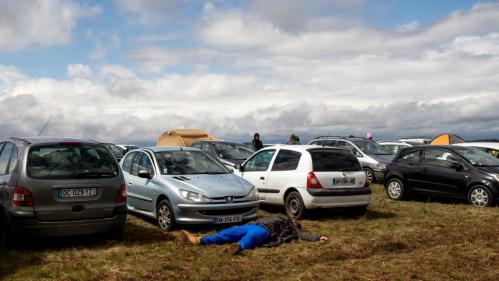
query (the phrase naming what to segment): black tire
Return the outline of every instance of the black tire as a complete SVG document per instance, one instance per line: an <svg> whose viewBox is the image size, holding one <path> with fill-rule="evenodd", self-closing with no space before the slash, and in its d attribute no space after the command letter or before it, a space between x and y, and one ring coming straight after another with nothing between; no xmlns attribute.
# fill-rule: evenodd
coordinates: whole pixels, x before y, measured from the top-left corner
<svg viewBox="0 0 499 281"><path fill-rule="evenodd" d="M285 209L286 213L290 218L295 219L299 219L303 217L305 213L305 206L303 202L303 200L300 194L296 191L293 191L289 193L285 199Z"/></svg>
<svg viewBox="0 0 499 281"><path fill-rule="evenodd" d="M404 183L400 180L396 178L391 178L393 179L388 180L386 184L386 192L388 197L393 200L403 200L406 194Z"/></svg>
<svg viewBox="0 0 499 281"><path fill-rule="evenodd" d="M364 167L363 169L366 174L367 179L369 182L370 183L374 183L376 182L376 178L374 173L373 170L367 167Z"/></svg>
<svg viewBox="0 0 499 281"><path fill-rule="evenodd" d="M470 189L468 193L468 202L472 205L479 208L486 207L490 207L494 205L495 201L494 195L492 193L488 188L482 185L476 185L471 188Z"/></svg>
<svg viewBox="0 0 499 281"><path fill-rule="evenodd" d="M164 199L158 203L156 211L156 218L158 226L160 230L165 232L170 231L174 228L175 224L175 217L170 202L166 199Z"/></svg>

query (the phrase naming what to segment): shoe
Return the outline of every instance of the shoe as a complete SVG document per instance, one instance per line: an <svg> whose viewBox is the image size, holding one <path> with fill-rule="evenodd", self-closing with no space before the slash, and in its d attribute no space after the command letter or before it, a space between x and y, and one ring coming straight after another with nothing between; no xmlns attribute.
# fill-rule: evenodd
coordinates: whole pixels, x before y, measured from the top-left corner
<svg viewBox="0 0 499 281"><path fill-rule="evenodd" d="M242 251L238 243L237 243L229 245L226 249L226 252L229 254L234 255L238 254Z"/></svg>
<svg viewBox="0 0 499 281"><path fill-rule="evenodd" d="M189 243L195 245L199 245L201 242L201 237L196 236L184 230L181 230L180 236L182 240L186 243L188 242Z"/></svg>

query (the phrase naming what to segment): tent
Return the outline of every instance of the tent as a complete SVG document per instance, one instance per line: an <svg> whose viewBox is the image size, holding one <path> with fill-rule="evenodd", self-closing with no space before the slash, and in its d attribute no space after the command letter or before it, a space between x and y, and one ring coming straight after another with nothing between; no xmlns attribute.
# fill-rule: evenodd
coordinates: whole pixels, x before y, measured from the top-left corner
<svg viewBox="0 0 499 281"><path fill-rule="evenodd" d="M433 139L430 144L433 145L446 145L460 143L464 143L465 141L461 138L458 136L454 134L446 133L447 134L442 134Z"/></svg>
<svg viewBox="0 0 499 281"><path fill-rule="evenodd" d="M189 146L193 143L197 141L210 140L217 140L217 138L208 134L204 131L199 129L177 129L175 130L171 130L167 131L160 136L157 141L156 146Z"/></svg>

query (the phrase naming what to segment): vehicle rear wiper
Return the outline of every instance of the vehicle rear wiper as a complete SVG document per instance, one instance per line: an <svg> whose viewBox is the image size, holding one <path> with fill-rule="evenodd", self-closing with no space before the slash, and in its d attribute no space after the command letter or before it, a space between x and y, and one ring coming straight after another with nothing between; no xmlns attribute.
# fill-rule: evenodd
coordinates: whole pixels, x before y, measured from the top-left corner
<svg viewBox="0 0 499 281"><path fill-rule="evenodd" d="M87 172L77 172L73 173L73 176L78 177L86 177L84 176L91 177L96 177L100 176L101 177L112 176L115 174L111 173L95 172L91 172L85 171Z"/></svg>

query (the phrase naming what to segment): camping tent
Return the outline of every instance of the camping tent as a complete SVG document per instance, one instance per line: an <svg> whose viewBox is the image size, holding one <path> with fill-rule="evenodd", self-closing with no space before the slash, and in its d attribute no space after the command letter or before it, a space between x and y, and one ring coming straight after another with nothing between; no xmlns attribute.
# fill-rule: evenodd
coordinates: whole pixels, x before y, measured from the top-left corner
<svg viewBox="0 0 499 281"><path fill-rule="evenodd" d="M177 129L175 130L171 130L167 131L160 136L157 141L156 146L189 146L193 143L197 141L210 140L214 140L218 139L214 137L202 130L196 129Z"/></svg>
<svg viewBox="0 0 499 281"><path fill-rule="evenodd" d="M454 134L446 133L447 134L442 134L433 139L430 144L433 145L446 145L460 143L464 143L465 141L461 138L458 136Z"/></svg>

